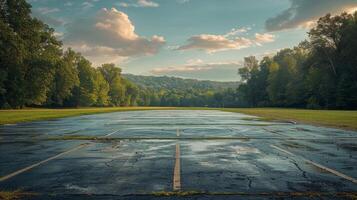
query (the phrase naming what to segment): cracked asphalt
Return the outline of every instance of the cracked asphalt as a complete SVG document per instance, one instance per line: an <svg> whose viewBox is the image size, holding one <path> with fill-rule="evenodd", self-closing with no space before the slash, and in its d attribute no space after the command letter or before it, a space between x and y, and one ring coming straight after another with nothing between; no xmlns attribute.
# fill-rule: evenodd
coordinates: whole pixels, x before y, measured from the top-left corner
<svg viewBox="0 0 357 200"><path fill-rule="evenodd" d="M20 189L27 192L34 192L34 196L24 197L27 199L201 199L352 199L357 197L357 132L285 122L272 122L262 121L254 116L218 111L189 111L167 110L165 111L137 111L99 114L20 124L0 126L0 191L10 191ZM91 136L86 140L63 139L69 136Z"/></svg>

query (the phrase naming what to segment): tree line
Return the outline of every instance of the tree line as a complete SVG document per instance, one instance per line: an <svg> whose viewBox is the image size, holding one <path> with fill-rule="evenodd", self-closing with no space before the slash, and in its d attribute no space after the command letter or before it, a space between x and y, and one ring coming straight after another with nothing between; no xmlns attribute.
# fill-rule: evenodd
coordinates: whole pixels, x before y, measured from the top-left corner
<svg viewBox="0 0 357 200"><path fill-rule="evenodd" d="M239 74L243 81L236 92L237 98L236 106L262 107L266 106L323 109L357 109L357 12L353 14L344 13L337 16L326 15L318 20L317 25L308 32L309 40L301 42L298 46L291 49L283 49L277 53L272 57L265 57L260 62L253 56L245 58L245 63L243 68L239 69Z"/></svg>
<svg viewBox="0 0 357 200"><path fill-rule="evenodd" d="M54 35L54 30L36 18L31 17L31 6L24 0L0 0L0 94L0 108L21 108L25 106L69 107L88 106L127 106L134 105L138 94L138 90L136 85L122 78L121 73L121 69L116 67L112 64L105 64L95 69L90 62L80 54L70 49L62 50L62 43Z"/></svg>

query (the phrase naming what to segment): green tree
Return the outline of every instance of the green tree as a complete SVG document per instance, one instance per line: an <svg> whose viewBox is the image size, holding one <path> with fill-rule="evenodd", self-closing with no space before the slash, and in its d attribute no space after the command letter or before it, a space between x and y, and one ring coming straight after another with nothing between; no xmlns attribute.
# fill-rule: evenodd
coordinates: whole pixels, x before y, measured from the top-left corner
<svg viewBox="0 0 357 200"><path fill-rule="evenodd" d="M269 66L270 60L267 56L262 60L260 64L259 64L257 59L253 56L244 58L244 67L239 69L239 74L243 82L243 83L239 88L241 94L250 106L259 106L266 105L268 100L267 97L267 91L266 93L268 75L269 71ZM228 93L231 94L232 92Z"/></svg>
<svg viewBox="0 0 357 200"><path fill-rule="evenodd" d="M139 93L138 87L134 84L131 82L127 80L123 79L122 81L125 87L125 92L126 90L124 97L125 95L124 101L122 105L127 106L136 106L137 104L137 100Z"/></svg>
<svg viewBox="0 0 357 200"><path fill-rule="evenodd" d="M91 63L83 57L81 57L78 64L79 78L80 82L79 87L79 106L91 106L96 104L98 98L96 90L96 73L95 69L91 67Z"/></svg>
<svg viewBox="0 0 357 200"><path fill-rule="evenodd" d="M95 91L97 98L95 105L100 106L105 106L109 105L109 95L108 97L109 89L109 85L102 74L99 70L96 70L95 73Z"/></svg>
<svg viewBox="0 0 357 200"><path fill-rule="evenodd" d="M3 105L7 104L15 108L27 105L40 105L46 101L50 86L53 79L54 67L60 57L61 49L60 51L61 43L53 35L53 30L38 20L31 17L30 5L23 0L11 0L13 1L0 0L0 20L1 34L0 38L1 50L0 49L2 80L2 91L5 91L1 99Z"/></svg>
<svg viewBox="0 0 357 200"><path fill-rule="evenodd" d="M310 73L311 77L318 71L321 73L320 84L324 84L318 90L316 89L312 91L312 95L315 97L322 107L329 108L339 107L342 108L357 108L357 60L355 54L357 47L357 40L355 36L357 33L357 12L352 15L345 13L335 16L327 15L319 19L317 26L310 31L309 34L312 46L311 68L315 68L314 73ZM309 80L316 80L316 78L312 77Z"/></svg>
<svg viewBox="0 0 357 200"><path fill-rule="evenodd" d="M103 64L99 69L105 79L109 85L109 95L111 104L115 106L120 106L125 100L125 95L126 91L123 83L122 82L121 73L121 69L113 64Z"/></svg>
<svg viewBox="0 0 357 200"><path fill-rule="evenodd" d="M78 63L80 59L80 55L69 48L64 54L61 60L57 63L55 72L55 76L51 92L50 99L48 100L48 104L58 106L63 106L65 101L69 99L72 95L73 89L77 86L79 86L78 68Z"/></svg>

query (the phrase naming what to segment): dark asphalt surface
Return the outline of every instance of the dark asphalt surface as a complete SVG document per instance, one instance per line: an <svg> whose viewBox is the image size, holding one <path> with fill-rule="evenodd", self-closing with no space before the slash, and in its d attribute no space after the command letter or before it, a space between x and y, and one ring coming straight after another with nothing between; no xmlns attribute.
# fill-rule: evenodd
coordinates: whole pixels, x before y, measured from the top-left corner
<svg viewBox="0 0 357 200"><path fill-rule="evenodd" d="M19 190L38 194L24 199L234 199L350 199L357 196L357 157L357 132L282 122L263 122L254 117L241 114L217 111L134 111L82 116L55 120L0 126L0 179L14 172L74 148L86 142L87 146L61 156L0 182L0 191ZM172 192L176 145L180 146L180 162L181 192L195 192L190 196L154 196L161 191ZM70 136L95 136L99 138L110 138L107 140L51 140L47 138ZM321 166L331 169L337 174L321 168ZM319 165L311 164L309 160Z"/></svg>

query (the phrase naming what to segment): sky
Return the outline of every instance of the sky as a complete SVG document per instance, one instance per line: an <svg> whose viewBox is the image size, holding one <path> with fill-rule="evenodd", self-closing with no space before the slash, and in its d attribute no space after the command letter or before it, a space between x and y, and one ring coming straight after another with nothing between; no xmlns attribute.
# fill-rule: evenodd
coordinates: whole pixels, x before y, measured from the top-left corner
<svg viewBox="0 0 357 200"><path fill-rule="evenodd" d="M284 48L290 48L307 38L307 31L315 24L317 19L327 13L338 14L345 11L350 12L357 10L357 0L27 0L32 6L33 16L42 20L54 28L56 37L62 40L65 48L71 48L79 52L92 62L93 66L97 67L104 63L114 63L122 69L124 73L128 73L140 75L171 76L204 80L225 81L238 81L237 69L243 66L243 58L249 56L255 56L259 59L271 55Z"/></svg>

